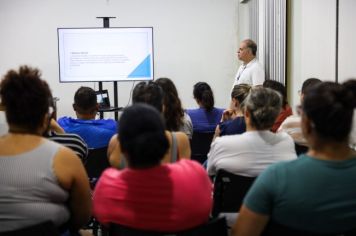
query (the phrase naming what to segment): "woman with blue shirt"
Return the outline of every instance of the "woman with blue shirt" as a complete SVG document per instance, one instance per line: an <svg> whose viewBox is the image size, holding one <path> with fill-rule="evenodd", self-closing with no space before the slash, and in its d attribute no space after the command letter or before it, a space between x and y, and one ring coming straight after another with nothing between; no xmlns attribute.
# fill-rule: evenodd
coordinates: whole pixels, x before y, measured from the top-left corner
<svg viewBox="0 0 356 236"><path fill-rule="evenodd" d="M213 133L222 116L224 109L214 107L214 99L213 92L210 86L205 82L199 82L194 85L193 96L199 106L199 109L189 109L185 112L190 116L193 124L193 131L201 133Z"/></svg>
<svg viewBox="0 0 356 236"><path fill-rule="evenodd" d="M231 93L231 108L224 111L221 121L215 132L215 137L220 136L237 134L241 134L246 131L246 127L245 120L243 114L244 100L248 95L251 89L251 86L247 84L238 84L240 85L235 85Z"/></svg>

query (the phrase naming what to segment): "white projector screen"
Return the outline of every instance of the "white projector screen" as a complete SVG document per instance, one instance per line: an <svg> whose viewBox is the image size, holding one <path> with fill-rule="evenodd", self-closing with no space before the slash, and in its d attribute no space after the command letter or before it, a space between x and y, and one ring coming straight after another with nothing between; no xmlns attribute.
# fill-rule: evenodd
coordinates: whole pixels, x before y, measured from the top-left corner
<svg viewBox="0 0 356 236"><path fill-rule="evenodd" d="M59 76L60 82L87 82L114 81L153 80L153 27L123 27L118 28L57 28L58 41L59 63Z"/></svg>

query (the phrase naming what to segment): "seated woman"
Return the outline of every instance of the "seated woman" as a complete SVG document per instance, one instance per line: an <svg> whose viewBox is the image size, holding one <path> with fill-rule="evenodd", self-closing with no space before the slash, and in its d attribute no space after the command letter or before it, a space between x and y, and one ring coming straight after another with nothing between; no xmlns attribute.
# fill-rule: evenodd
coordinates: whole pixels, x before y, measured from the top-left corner
<svg viewBox="0 0 356 236"><path fill-rule="evenodd" d="M160 78L155 81L162 88L164 97L163 100L164 107L163 109L163 113L167 130L172 131L179 131L184 132L191 140L193 132L193 127L192 122L188 114L184 112L177 90L173 82L168 78Z"/></svg>
<svg viewBox="0 0 356 236"><path fill-rule="evenodd" d="M186 112L190 117L192 121L193 127L193 132L206 133L214 133L215 129L217 125L220 121L224 110L220 108L214 108L214 97L213 92L210 86L205 82L199 82L194 85L193 94L194 98L199 106L199 109L187 109Z"/></svg>
<svg viewBox="0 0 356 236"><path fill-rule="evenodd" d="M246 127L245 120L243 115L244 101L248 95L251 89L251 86L246 84L238 84L240 85L235 85L231 93L231 100L230 109L225 110L221 119L221 122L215 131L215 137L220 136L236 134L240 134L246 131Z"/></svg>
<svg viewBox="0 0 356 236"><path fill-rule="evenodd" d="M238 135L230 135L216 138L213 142L208 156L208 163L207 167L209 175L215 175L220 168L235 174L250 177L256 177L266 168L273 163L285 160L292 160L296 158L294 143L291 137L285 133L272 133L270 130L274 122L280 111L282 102L279 93L267 88L258 87L250 89L251 91L245 100L245 104L244 115L246 123L246 132Z"/></svg>
<svg viewBox="0 0 356 236"><path fill-rule="evenodd" d="M161 87L157 83L153 82L145 83L147 82L141 82L134 87L132 99L133 104L140 103L145 103L155 107L161 114L163 109L163 92ZM168 163L175 162L180 159L184 158L189 159L191 155L191 151L190 147L189 140L186 134L182 132L176 132L166 131L166 135L169 142L169 148L162 161L164 163ZM125 167L125 161L121 152L121 147L116 134L110 141L108 149L108 155L111 166L115 167L120 169Z"/></svg>
<svg viewBox="0 0 356 236"><path fill-rule="evenodd" d="M167 152L169 147L163 120L159 112L150 105L142 104L136 104L125 109L120 119L119 134L119 143L129 166L121 171L114 168L107 169L100 178L94 193L94 216L103 224L115 223L137 229L168 232L178 231L188 229L204 223L208 220L212 204L211 194L212 185L206 172L199 163L185 159L172 164L161 164L162 160Z"/></svg>
<svg viewBox="0 0 356 236"><path fill-rule="evenodd" d="M348 145L348 140L352 122L355 97L341 85L333 82L323 82L309 89L304 98L302 106L302 127L303 133L309 144L309 151L294 161L280 163L271 166L258 177L246 196L234 229L235 235L260 235L269 220L276 224L292 229L301 231L299 235L303 235L307 232L317 234L341 235L346 232L356 228L356 190L355 186L356 170L356 153L351 150Z"/></svg>
<svg viewBox="0 0 356 236"><path fill-rule="evenodd" d="M0 232L12 231L51 220L57 228L69 222L69 228L76 230L87 222L90 216L91 200L88 178L80 160L73 151L61 145L42 137L43 133L47 131L51 115L49 107L51 93L46 82L40 78L40 71L23 65L18 71L10 70L4 77L0 85L0 93L2 104L5 108L5 112L10 132L0 137L0 171L1 175L0 182Z"/></svg>

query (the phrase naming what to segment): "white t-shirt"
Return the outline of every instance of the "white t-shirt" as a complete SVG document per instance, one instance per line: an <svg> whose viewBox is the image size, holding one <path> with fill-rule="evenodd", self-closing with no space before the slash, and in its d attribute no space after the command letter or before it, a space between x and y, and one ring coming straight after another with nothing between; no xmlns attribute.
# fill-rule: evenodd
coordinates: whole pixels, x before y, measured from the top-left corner
<svg viewBox="0 0 356 236"><path fill-rule="evenodd" d="M278 129L277 132L285 132L291 136L296 143L301 145L308 146L301 129L301 117L297 115L293 115L288 117L282 122L282 123Z"/></svg>
<svg viewBox="0 0 356 236"><path fill-rule="evenodd" d="M219 137L212 143L210 151L208 154L207 170L209 175L215 175L220 168L235 174L250 177L256 177L271 164L281 161L293 160L297 158L293 140L287 133L273 133L269 131L249 131L238 135L231 135Z"/></svg>
<svg viewBox="0 0 356 236"><path fill-rule="evenodd" d="M264 70L262 66L257 60L256 58L252 60L246 65L241 65L238 70L236 74L233 86L237 85L238 84L248 84L254 86L258 85L262 85L265 79L265 74Z"/></svg>

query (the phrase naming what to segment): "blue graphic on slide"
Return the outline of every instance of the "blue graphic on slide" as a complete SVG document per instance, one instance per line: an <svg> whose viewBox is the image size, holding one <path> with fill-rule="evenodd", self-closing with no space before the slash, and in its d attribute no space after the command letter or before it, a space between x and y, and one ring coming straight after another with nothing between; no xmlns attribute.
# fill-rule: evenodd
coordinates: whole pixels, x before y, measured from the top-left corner
<svg viewBox="0 0 356 236"><path fill-rule="evenodd" d="M150 55L149 55L131 72L128 76L128 78L148 77L152 76L151 75L150 57Z"/></svg>

